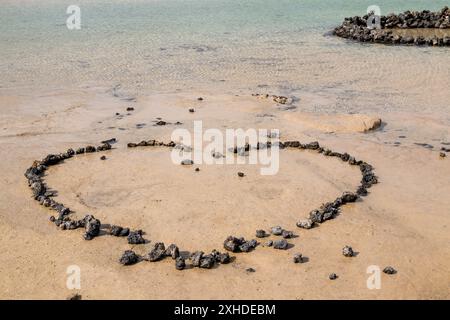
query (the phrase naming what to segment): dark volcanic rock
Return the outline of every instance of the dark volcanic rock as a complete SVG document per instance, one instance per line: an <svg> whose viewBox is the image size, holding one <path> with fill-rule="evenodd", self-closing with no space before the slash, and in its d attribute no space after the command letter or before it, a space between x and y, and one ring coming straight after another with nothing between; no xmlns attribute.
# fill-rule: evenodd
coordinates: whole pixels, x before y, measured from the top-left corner
<svg viewBox="0 0 450 320"><path fill-rule="evenodd" d="M276 236L282 235L283 229L281 226L276 226L271 228L271 233L274 235L278 235Z"/></svg>
<svg viewBox="0 0 450 320"><path fill-rule="evenodd" d="M383 271L386 274L392 275L397 273L397 271L393 268L394 267L388 266L384 268Z"/></svg>
<svg viewBox="0 0 450 320"><path fill-rule="evenodd" d="M101 223L100 220L96 219L95 217L91 215L87 215L84 219L85 225L85 230L84 239L87 240L91 240L95 237L99 235Z"/></svg>
<svg viewBox="0 0 450 320"><path fill-rule="evenodd" d="M129 228L124 228L120 226L112 225L110 228L109 232L111 236L112 235L118 237L123 237L128 236L129 232Z"/></svg>
<svg viewBox="0 0 450 320"><path fill-rule="evenodd" d="M276 249L286 250L288 247L288 242L286 240L282 239L283 240L278 240L273 242L273 247Z"/></svg>
<svg viewBox="0 0 450 320"><path fill-rule="evenodd" d="M332 272L329 276L330 281L331 280L334 280L338 278L337 274L333 273Z"/></svg>
<svg viewBox="0 0 450 320"><path fill-rule="evenodd" d="M342 254L346 257L352 257L354 256L354 252L352 248L353 247L347 246L345 246L342 250Z"/></svg>
<svg viewBox="0 0 450 320"><path fill-rule="evenodd" d="M185 269L186 265L185 260L183 257L180 256L176 258L175 266L177 270L181 270Z"/></svg>
<svg viewBox="0 0 450 320"><path fill-rule="evenodd" d="M201 251L197 251L193 253L192 253L190 257L191 262L192 260L192 265L195 267L200 267L201 260L204 254L205 253Z"/></svg>
<svg viewBox="0 0 450 320"><path fill-rule="evenodd" d="M215 258L211 255L205 255L201 257L199 267L201 268L210 269L214 266L215 262Z"/></svg>
<svg viewBox="0 0 450 320"><path fill-rule="evenodd" d="M256 237L259 238L263 238L267 236L266 232L263 230L256 230Z"/></svg>
<svg viewBox="0 0 450 320"><path fill-rule="evenodd" d="M132 265L138 262L139 260L139 258L134 251L130 250L126 250L123 254L119 261L120 261L121 264L126 265Z"/></svg>
<svg viewBox="0 0 450 320"><path fill-rule="evenodd" d="M228 264L231 260L230 255L227 253L220 253L218 256L217 260L222 264Z"/></svg>
<svg viewBox="0 0 450 320"><path fill-rule="evenodd" d="M171 244L166 250L165 252L165 256L169 256L173 258L171 259L175 259L179 257L180 256L179 249L175 244Z"/></svg>
<svg viewBox="0 0 450 320"><path fill-rule="evenodd" d="M305 229L311 229L313 227L314 223L311 219L304 219L306 220L301 220L296 223L297 227Z"/></svg>
<svg viewBox="0 0 450 320"><path fill-rule="evenodd" d="M149 261L152 262L158 261L162 259L165 255L166 250L165 247L164 243L155 243L152 250L149 252L148 257Z"/></svg>
<svg viewBox="0 0 450 320"><path fill-rule="evenodd" d="M224 242L224 248L229 251L234 252L239 252L239 247L243 242L241 237L241 239L231 236L229 236Z"/></svg>
<svg viewBox="0 0 450 320"><path fill-rule="evenodd" d="M135 230L137 231L133 231L129 232L129 234L127 238L129 244L144 244L145 242L145 240L142 235L143 235L143 231L141 230Z"/></svg>
<svg viewBox="0 0 450 320"><path fill-rule="evenodd" d="M296 263L302 263L303 261L303 257L301 253L298 253L294 255L293 258L293 262Z"/></svg>
<svg viewBox="0 0 450 320"><path fill-rule="evenodd" d="M288 231L284 230L283 229L282 236L284 239L288 239L293 238L294 235L292 231Z"/></svg>

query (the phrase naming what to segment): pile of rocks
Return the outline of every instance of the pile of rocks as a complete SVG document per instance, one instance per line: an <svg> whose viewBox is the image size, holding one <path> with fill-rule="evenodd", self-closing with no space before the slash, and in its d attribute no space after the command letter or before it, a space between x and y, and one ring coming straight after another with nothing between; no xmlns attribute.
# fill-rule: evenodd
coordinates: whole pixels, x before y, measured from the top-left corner
<svg viewBox="0 0 450 320"><path fill-rule="evenodd" d="M334 35L363 42L370 42L390 44L417 45L446 46L450 46L450 35L426 37L418 35L417 36L409 35L403 36L393 33L391 29L395 28L406 29L431 28L446 29L450 28L450 8L444 7L440 12L432 12L425 10L421 12L413 11L408 11L398 14L391 14L379 17L379 28L369 28L370 22L374 21L374 16L370 15L358 16L345 18L344 22L333 30Z"/></svg>

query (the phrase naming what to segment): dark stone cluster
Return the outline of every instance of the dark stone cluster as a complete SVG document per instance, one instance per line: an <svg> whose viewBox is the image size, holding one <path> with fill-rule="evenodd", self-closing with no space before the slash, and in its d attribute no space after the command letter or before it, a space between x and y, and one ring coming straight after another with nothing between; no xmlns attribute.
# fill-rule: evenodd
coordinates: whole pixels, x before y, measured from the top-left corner
<svg viewBox="0 0 450 320"><path fill-rule="evenodd" d="M63 230L72 230L84 227L84 240L91 240L100 235L102 223L92 215L86 215L83 219L73 220L70 216L71 210L61 203L56 202L53 198L56 194L55 190L50 190L43 180L43 176L48 167L60 164L65 160L80 154L105 151L111 149L111 145L107 142L98 147L88 146L76 150L70 149L60 154L50 154L40 161L35 161L31 167L26 170L25 176L32 191L34 199L44 206L57 212L56 217L51 215L50 220ZM296 226L308 229L336 216L341 206L356 201L361 197L367 195L367 189L378 182L371 165L363 161L358 160L346 153L339 153L323 148L317 141L304 144L299 141L290 141L273 143L269 142L265 143L259 143L254 146L247 144L243 147L232 149L240 156L239 149L245 152L251 149L259 149L277 147L281 149L285 148L311 150L328 157L336 157L351 165L359 167L362 174L361 184L355 193L347 192L332 202L325 203L318 209L311 211L308 219L298 222ZM232 260L228 252L222 253L215 250L208 254L201 251L196 251L192 253L185 252L182 254L177 246L173 244L166 248L163 242L156 242L146 257L142 257L131 250L126 250L118 261L124 265L132 265L143 260L154 262L162 260L169 257L175 261L175 267L178 271L190 267L210 269L219 264L227 264ZM125 237L130 245L138 245L148 243L142 230L136 230L132 231L128 228L115 225L111 225L106 233L115 237ZM242 237L228 236L222 246L228 251L235 253L252 252L259 244L255 239L247 240ZM287 250L290 246L286 239L294 238L294 233L277 226L271 228L270 233L283 238L275 241L270 240L265 246L271 246L275 249ZM164 146L172 148L188 148L173 142L166 143L153 140L149 140L138 143L128 143L129 148L148 146ZM256 230L256 238L263 238L270 235L263 230Z"/></svg>
<svg viewBox="0 0 450 320"><path fill-rule="evenodd" d="M438 12L432 12L425 10L420 12L414 11L408 11L398 14L391 14L379 17L380 28L369 28L367 24L375 19L373 15L358 16L345 18L344 22L333 30L333 34L337 36L362 42L369 42L389 44L416 45L443 46L450 46L450 36L446 35L439 37L435 35L429 37L409 35L402 36L393 32L392 29L396 28L401 29L420 29L418 28L446 29L450 29L450 9L446 6Z"/></svg>
<svg viewBox="0 0 450 320"><path fill-rule="evenodd" d="M126 250L118 261L124 265L132 265L142 261L156 262L168 258L170 258L175 261L175 268L178 270L183 270L187 268L192 268L196 267L204 269L210 269L219 264L228 264L231 260L229 253L224 253L214 250L210 253L206 254L202 251L196 251L192 253L185 252L181 253L179 249L175 244L171 244L166 248L163 242L158 242L153 244L152 248L146 256L140 256L131 250Z"/></svg>
<svg viewBox="0 0 450 320"><path fill-rule="evenodd" d="M91 146L80 148L75 151L74 149L68 149L66 152L57 154L50 154L40 161L35 161L30 168L28 168L24 174L28 181L29 186L32 190L34 199L39 202L42 206L47 207L56 212L56 216L50 216L49 220L63 230L72 230L80 228L85 228L84 239L89 240L99 235L101 225L100 221L91 215L86 215L82 220L73 220L70 216L71 210L63 204L56 201L52 198L56 195L56 190L50 190L43 180L44 174L49 167L59 164L68 159L80 154L87 153L104 151L112 148L109 143L105 143L97 147Z"/></svg>

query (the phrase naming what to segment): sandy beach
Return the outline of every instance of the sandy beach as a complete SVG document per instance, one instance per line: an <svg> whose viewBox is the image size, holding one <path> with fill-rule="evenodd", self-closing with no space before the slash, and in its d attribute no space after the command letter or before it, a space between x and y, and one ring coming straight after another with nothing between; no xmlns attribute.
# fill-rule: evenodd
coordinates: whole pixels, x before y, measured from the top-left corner
<svg viewBox="0 0 450 320"><path fill-rule="evenodd" d="M271 100L261 100L251 96L212 95L205 92L151 95L133 102L134 111L119 120L115 113L127 114L126 109L130 104L105 93L82 90L74 92L43 92L31 99L3 93L0 100L3 115L1 121L2 185L0 217L2 264L1 298L39 298L64 299L73 292L66 288L66 267L77 264L81 269L81 289L77 291L86 299L229 299L322 299L449 299L448 286L450 267L448 196L450 167L447 159L440 158L437 150L448 143L448 119L444 117L395 114L383 115L383 127L373 132L361 133L361 123L377 115L331 116L320 117L297 110L285 110ZM166 149L127 149L125 143L149 138L169 141L174 125L154 126L152 120L159 117L171 122L180 121L183 127L191 128L194 120L202 119L205 126L217 128L230 127L280 128L281 140L319 141L323 145L342 152L346 151L371 163L375 168L379 181L364 199L345 207L336 218L310 230L299 229L294 224L315 207L357 186L360 178L359 170L345 166L338 160L321 157L313 152L282 151L280 155L280 172L274 176L261 176L255 165L231 166L202 166L200 172L171 163ZM99 142L114 137L119 141L112 150L105 153L107 160L101 161L98 154L81 155L49 169L44 180L59 192L56 199L70 207L80 218L89 213L103 221L145 230L151 242L175 243L183 250L222 250L223 240L229 235L253 238L256 229L267 229L278 224L299 236L290 240L294 247L286 251L260 246L254 252L234 254L236 261L210 270L192 269L181 272L174 269L172 259L155 263L145 262L125 267L117 263L122 251L132 248L144 255L152 244L131 246L121 239L102 236L86 242L80 230L61 231L48 221L49 210L40 206L33 200L22 172L36 159L74 147ZM369 290L366 285L369 265L394 266L399 273L391 276L383 274L381 290ZM358 254L350 259L342 256L341 249L350 244ZM292 263L292 255L298 251L309 259L301 265ZM333 271L339 275L338 281L330 282L327 275ZM434 144L432 150L416 145L423 142ZM245 180L235 175L238 170L246 172ZM138 130L135 124L148 124ZM205 97L201 104L196 100L200 96ZM187 112L193 105L196 113ZM251 266L256 272L245 272Z"/></svg>
<svg viewBox="0 0 450 320"><path fill-rule="evenodd" d="M35 1L3 1L0 5L0 19L4 29L0 34L0 241L0 299L66 299L78 293L84 299L450 299L450 58L448 46L399 46L359 42L333 36L329 33L347 17L365 14L370 1L282 1L276 0L220 1L130 1L79 0L82 16L80 31L66 28L67 6L56 0ZM127 144L153 139L169 143L176 128L193 132L195 121L201 121L204 129L279 129L281 141L317 142L324 148L355 157L372 165L378 180L358 201L341 206L335 217L311 229L297 228L298 221L307 218L311 211L349 191L355 192L362 181L360 168L312 150L280 149L279 170L275 175L260 175L261 164L181 165L171 160L170 148L160 146L129 148ZM157 262L144 261L125 266L118 262L127 249L145 258L155 243L176 244L182 253L224 251L224 241L229 235L255 240L256 230L269 230L276 225L294 233L287 250L278 250L264 244L281 237L273 235L258 240L259 244L252 252L231 253L231 263L214 265L211 269L188 267L179 271L170 257ZM89 241L83 239L84 229L62 230L49 220L56 213L36 202L23 173L38 159L88 145L99 146L102 141L116 138L111 150L77 155L45 170L42 179L56 193L54 199L72 209L71 218L80 220L89 213L101 221L101 233ZM409 10L439 10L447 4L445 0L378 1L384 14ZM144 230L147 243L135 245L105 232L112 225ZM441 35L450 29L393 29L397 34ZM80 287L73 289L68 286L71 265L80 269ZM373 268L380 270L378 288L368 284ZM350 245L355 253L351 258L343 255L343 248ZM293 263L294 254L302 253L304 263ZM390 275L380 271L389 266L398 272ZM271 95L285 96L287 101L274 101ZM223 150L227 158L238 157Z"/></svg>

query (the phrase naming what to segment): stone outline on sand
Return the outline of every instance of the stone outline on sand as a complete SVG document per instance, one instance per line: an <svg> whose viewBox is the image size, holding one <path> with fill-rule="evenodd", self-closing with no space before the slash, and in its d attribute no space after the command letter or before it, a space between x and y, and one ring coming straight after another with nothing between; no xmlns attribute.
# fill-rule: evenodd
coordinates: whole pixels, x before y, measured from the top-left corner
<svg viewBox="0 0 450 320"><path fill-rule="evenodd" d="M52 199L56 194L55 190L50 190L43 180L43 175L48 168L80 154L108 151L113 149L109 143L103 143L100 147L89 146L80 148L76 150L70 149L63 153L57 154L50 154L40 161L34 161L32 165L24 174L33 193L34 199L44 206L56 211L57 217L51 215L50 220L63 230L72 230L85 227L84 240L91 240L100 234L101 222L93 216L88 214L82 220L72 220L70 216L71 210L63 204ZM297 221L297 227L307 229L315 227L326 221L336 217L343 205L354 202L368 194L367 190L379 181L373 171L373 167L364 161L358 160L346 153L340 153L321 147L317 141L304 144L296 140L275 143L281 149L311 150L328 157L337 157L350 165L359 167L362 175L361 185L357 188L356 192L347 192L333 201L325 203L320 208L310 211L308 219ZM217 264L226 264L230 262L231 258L228 253L223 253L213 250L210 254L206 254L202 251L197 251L187 256L182 256L178 247L173 243L166 249L163 242L156 242L147 257L138 256L134 251L128 250L119 257L119 262L125 265L131 265L144 260L155 262L170 256L175 262L176 270L182 270L186 268L185 260L189 258L192 267L196 267L208 269L212 268ZM222 245L226 250L234 253L243 252L251 252L260 244L254 239L248 241L243 238L228 236ZM131 231L120 226L111 225L109 235L114 236L127 237L128 242L134 244L141 244L150 242L143 238L144 232L140 230ZM128 143L126 147L131 148L153 146L162 146L172 148L183 147L172 141L166 143L155 140L149 140L136 143ZM276 249L288 249L290 245L283 239L272 243ZM256 146L247 146L256 150L273 147L270 141L266 143L258 142ZM281 231L280 235L288 239L292 237L293 233L287 230L283 236L283 229L278 227Z"/></svg>

